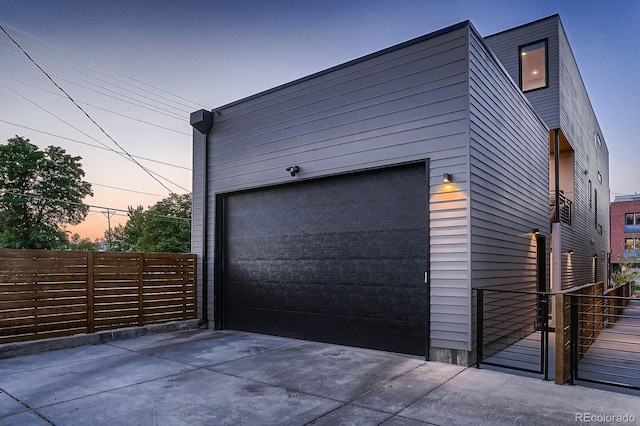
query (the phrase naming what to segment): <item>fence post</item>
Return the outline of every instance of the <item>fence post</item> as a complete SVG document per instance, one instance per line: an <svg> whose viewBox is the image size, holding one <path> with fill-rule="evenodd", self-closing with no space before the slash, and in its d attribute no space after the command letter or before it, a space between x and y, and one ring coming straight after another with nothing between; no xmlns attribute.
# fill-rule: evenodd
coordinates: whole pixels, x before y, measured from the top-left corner
<svg viewBox="0 0 640 426"><path fill-rule="evenodd" d="M477 334L476 341L477 339L476 354L476 368L480 368L480 363L482 362L483 354L483 289L475 289L477 293L477 304L476 308L477 318L477 328L476 332Z"/></svg>
<svg viewBox="0 0 640 426"><path fill-rule="evenodd" d="M144 325L144 288L143 284L144 274L144 253L139 253L139 265L138 288L138 305L139 303L138 310L139 310L138 315L138 321L139 325Z"/></svg>
<svg viewBox="0 0 640 426"><path fill-rule="evenodd" d="M555 294L555 336L556 342L555 365L555 384L564 384L567 378L566 375L567 360L565 356L565 349L567 341L566 336L566 327L567 327L565 319L564 306L565 303L564 294L559 292Z"/></svg>
<svg viewBox="0 0 640 426"><path fill-rule="evenodd" d="M89 250L85 253L87 253L87 333L94 333L94 266L94 252Z"/></svg>

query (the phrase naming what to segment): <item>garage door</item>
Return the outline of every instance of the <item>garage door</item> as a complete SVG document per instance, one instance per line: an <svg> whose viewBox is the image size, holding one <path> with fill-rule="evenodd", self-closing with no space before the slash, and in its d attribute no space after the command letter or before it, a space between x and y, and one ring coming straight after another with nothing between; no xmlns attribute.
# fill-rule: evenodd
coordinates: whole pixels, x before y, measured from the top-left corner
<svg viewBox="0 0 640 426"><path fill-rule="evenodd" d="M424 280L427 263L427 190L425 164L410 165L297 183L227 195L223 199L222 281L223 328L234 329L412 354L425 355L426 329L428 325L427 290Z"/></svg>

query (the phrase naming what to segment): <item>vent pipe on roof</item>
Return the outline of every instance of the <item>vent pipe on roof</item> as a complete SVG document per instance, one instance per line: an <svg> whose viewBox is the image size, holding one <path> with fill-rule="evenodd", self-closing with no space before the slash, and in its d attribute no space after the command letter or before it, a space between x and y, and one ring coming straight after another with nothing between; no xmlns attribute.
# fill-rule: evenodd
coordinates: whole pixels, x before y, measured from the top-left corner
<svg viewBox="0 0 640 426"><path fill-rule="evenodd" d="M208 157L209 133L213 126L213 112L202 109L191 113L190 122L191 126L199 132L204 135L204 140L202 158L202 192L203 196L202 211L202 258L200 263L201 267L200 275L202 282L202 315L199 324L200 326L208 324L208 307L209 303L208 298L208 226L208 207L209 203L208 190L208 175L207 171L208 165Z"/></svg>

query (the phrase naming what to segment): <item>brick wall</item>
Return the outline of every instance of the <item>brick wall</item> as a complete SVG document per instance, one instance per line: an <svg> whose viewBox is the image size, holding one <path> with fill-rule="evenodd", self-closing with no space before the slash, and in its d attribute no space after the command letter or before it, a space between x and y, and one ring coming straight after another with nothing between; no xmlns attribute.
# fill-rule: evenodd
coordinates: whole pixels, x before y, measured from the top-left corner
<svg viewBox="0 0 640 426"><path fill-rule="evenodd" d="M625 238L634 237L640 237L640 233L624 233L625 217L625 213L640 213L640 201L623 201L621 202L613 202L610 206L610 224L611 246L611 257L612 263L617 263L618 255L622 256L624 251L624 242Z"/></svg>

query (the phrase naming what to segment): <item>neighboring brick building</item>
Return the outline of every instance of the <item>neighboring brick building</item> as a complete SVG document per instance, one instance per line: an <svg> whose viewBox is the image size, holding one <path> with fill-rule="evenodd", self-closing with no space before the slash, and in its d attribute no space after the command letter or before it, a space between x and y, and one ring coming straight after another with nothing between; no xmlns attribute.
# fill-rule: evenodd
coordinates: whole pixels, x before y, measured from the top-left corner
<svg viewBox="0 0 640 426"><path fill-rule="evenodd" d="M640 194L617 196L614 201L610 206L611 254L611 262L614 267L618 264L618 258L640 258ZM639 259L636 263L640 263Z"/></svg>

